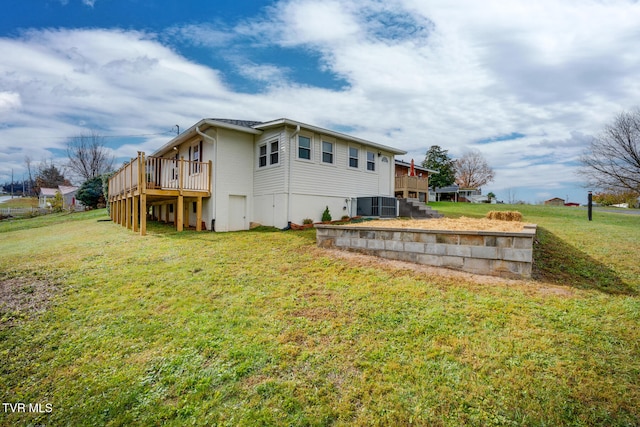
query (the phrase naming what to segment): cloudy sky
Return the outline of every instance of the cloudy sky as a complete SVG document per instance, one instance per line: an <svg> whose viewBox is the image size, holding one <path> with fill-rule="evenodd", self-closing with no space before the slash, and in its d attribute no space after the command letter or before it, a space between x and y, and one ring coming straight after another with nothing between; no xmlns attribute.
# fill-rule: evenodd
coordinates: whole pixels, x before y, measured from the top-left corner
<svg viewBox="0 0 640 427"><path fill-rule="evenodd" d="M403 159L421 161L430 145L441 145L454 159L470 149L479 149L496 172L496 181L483 188L506 200L513 198L535 203L554 196L586 202L586 190L576 175L577 159L592 137L618 113L640 105L640 2L628 0L511 0L274 0L188 1L166 0L4 0L0 23L0 182L9 181L12 168L17 180L25 173L25 154L36 160L52 159L62 166L67 138L94 130L102 134L120 160L134 156L137 150L151 152L175 135L175 124L184 130L206 116L265 121L284 117L344 132L410 152Z"/></svg>

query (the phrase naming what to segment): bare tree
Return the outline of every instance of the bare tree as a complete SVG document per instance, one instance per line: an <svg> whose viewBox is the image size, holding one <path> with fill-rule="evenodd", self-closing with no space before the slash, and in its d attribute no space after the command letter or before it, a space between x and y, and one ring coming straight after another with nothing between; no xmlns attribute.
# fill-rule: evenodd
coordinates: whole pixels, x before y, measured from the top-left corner
<svg viewBox="0 0 640 427"><path fill-rule="evenodd" d="M622 112L597 136L593 138L588 149L582 156L580 160L583 165L579 172L587 181L590 186L607 191L620 191L629 190L636 193L640 193L640 107L630 112Z"/></svg>
<svg viewBox="0 0 640 427"><path fill-rule="evenodd" d="M86 180L99 176L112 170L115 159L104 145L104 137L93 131L89 135L83 134L72 138L67 145L67 152L69 160L68 166L71 171Z"/></svg>
<svg viewBox="0 0 640 427"><path fill-rule="evenodd" d="M33 161L31 157L29 155L25 155L24 159L25 163L28 173L28 185L27 194L31 195L34 191L34 185L32 169L32 165Z"/></svg>
<svg viewBox="0 0 640 427"><path fill-rule="evenodd" d="M479 188L488 183L493 181L495 174L493 170L488 164L482 154L477 150L470 150L465 152L461 158L455 161L456 182L460 187L467 188Z"/></svg>

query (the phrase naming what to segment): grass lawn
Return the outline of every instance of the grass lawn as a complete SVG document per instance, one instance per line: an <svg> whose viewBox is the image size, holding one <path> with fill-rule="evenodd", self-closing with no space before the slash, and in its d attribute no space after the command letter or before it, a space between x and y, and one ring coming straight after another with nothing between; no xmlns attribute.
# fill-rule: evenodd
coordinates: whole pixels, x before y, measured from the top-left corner
<svg viewBox="0 0 640 427"><path fill-rule="evenodd" d="M4 202L0 203L0 208L37 208L39 205L39 201L37 197L17 197L7 200Z"/></svg>
<svg viewBox="0 0 640 427"><path fill-rule="evenodd" d="M283 232L266 229L235 233L177 232L167 226L152 223L145 238L108 221L105 211L54 215L0 224L0 355L0 399L7 403L41 404L44 413L0 413L0 425L279 425L541 425L587 425L628 426L640 424L640 216L596 212L588 223L585 210L536 206L438 204L434 207L449 216L482 216L490 209L520 210L526 222L538 223L534 280L487 283L471 276L425 275L413 270L342 258L315 247L315 231Z"/></svg>

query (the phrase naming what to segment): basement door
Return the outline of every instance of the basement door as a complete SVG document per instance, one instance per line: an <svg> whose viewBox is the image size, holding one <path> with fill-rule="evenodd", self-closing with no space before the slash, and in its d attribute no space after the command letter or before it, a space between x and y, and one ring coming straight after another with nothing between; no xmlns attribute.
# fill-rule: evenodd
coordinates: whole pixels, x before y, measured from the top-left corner
<svg viewBox="0 0 640 427"><path fill-rule="evenodd" d="M229 198L229 213L228 230L231 231L245 230L249 227L246 226L246 196L230 195Z"/></svg>

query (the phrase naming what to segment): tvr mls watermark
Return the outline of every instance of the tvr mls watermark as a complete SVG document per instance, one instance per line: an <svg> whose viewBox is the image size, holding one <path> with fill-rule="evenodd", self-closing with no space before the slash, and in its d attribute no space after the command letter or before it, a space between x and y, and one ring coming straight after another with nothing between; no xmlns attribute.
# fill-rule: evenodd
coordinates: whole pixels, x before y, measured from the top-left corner
<svg viewBox="0 0 640 427"><path fill-rule="evenodd" d="M49 413L53 412L53 405L50 403L43 404L41 403L25 403L21 402L13 403L9 403L3 402L2 404L4 413Z"/></svg>

